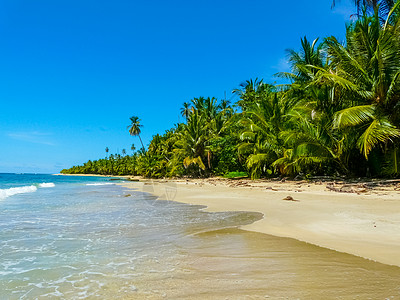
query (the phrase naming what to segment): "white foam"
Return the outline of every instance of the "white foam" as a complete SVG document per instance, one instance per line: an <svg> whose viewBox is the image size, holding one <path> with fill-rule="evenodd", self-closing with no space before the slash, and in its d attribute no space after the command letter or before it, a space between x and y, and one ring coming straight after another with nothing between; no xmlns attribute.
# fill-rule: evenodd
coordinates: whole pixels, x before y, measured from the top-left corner
<svg viewBox="0 0 400 300"><path fill-rule="evenodd" d="M44 188L56 187L55 186L55 184L50 182L51 183L41 183L40 182L39 187Z"/></svg>
<svg viewBox="0 0 400 300"><path fill-rule="evenodd" d="M37 189L37 187L32 185L31 186L27 186L11 188L7 189L0 189L0 199L4 199L11 196L18 194L35 192Z"/></svg>
<svg viewBox="0 0 400 300"><path fill-rule="evenodd" d="M88 186L97 186L110 185L114 185L114 183L91 183L89 184L85 184Z"/></svg>

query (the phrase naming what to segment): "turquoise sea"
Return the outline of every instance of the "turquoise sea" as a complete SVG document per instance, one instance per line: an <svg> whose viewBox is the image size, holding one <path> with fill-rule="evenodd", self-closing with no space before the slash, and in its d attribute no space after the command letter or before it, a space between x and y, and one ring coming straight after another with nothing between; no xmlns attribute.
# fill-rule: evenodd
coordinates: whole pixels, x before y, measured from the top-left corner
<svg viewBox="0 0 400 300"><path fill-rule="evenodd" d="M381 264L296 241L240 230L236 226L253 222L261 218L260 214L243 212L206 213L201 207L160 200L148 193L155 182L149 182L146 188L139 185L136 190L128 190L120 186L117 181L102 177L81 177L32 174L0 174L0 299L266 299L400 299L400 268ZM169 185L166 190L173 194L177 186Z"/></svg>

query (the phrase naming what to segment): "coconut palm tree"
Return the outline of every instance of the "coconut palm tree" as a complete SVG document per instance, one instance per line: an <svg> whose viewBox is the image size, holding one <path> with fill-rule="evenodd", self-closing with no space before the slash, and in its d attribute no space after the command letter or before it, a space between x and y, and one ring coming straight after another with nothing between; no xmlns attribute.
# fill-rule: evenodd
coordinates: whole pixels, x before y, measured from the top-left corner
<svg viewBox="0 0 400 300"><path fill-rule="evenodd" d="M212 121L211 120L215 119L215 118L218 113L219 109L218 101L216 98L212 97L207 97L204 102L204 108L202 112L208 120Z"/></svg>
<svg viewBox="0 0 400 300"><path fill-rule="evenodd" d="M333 170L347 171L347 161L344 161L343 148L343 140L337 138L331 128L331 118L327 117L327 114L323 112L312 113L314 107L305 105L296 105L284 116L288 119L292 126L286 125L284 130L278 135L283 142L285 150L283 155L271 165L282 174L287 175L294 175L301 172L307 174L315 173L320 174L332 173Z"/></svg>
<svg viewBox="0 0 400 300"><path fill-rule="evenodd" d="M285 99L280 96L277 92L271 92L268 94L264 94L262 99L248 107L239 120L239 124L243 127L240 133L240 138L241 142L238 147L239 154L243 155L247 155L247 167L249 170L252 178L258 178L264 173L268 173L272 174L271 165L274 161L283 155L283 142L279 136L280 132L285 129L285 123L284 119L289 107L286 103Z"/></svg>
<svg viewBox="0 0 400 300"><path fill-rule="evenodd" d="M397 2L392 11L388 16L384 26L381 26L377 11L374 16L365 15L347 28L347 45L343 45L333 37L326 39L327 50L331 63L329 69L319 68L315 83L331 84L342 91L342 97L348 99L348 107L336 112L333 124L334 128L340 130L351 128L358 128L359 136L356 145L367 159L373 148L380 144L384 145L400 137L400 130L395 127L400 124L400 50L400 42L398 30L400 24L399 11L393 10L399 7L400 2Z"/></svg>
<svg viewBox="0 0 400 300"><path fill-rule="evenodd" d="M196 109L190 116L188 123L184 127L184 128L179 134L179 139L176 143L176 147L175 152L181 157L182 157L185 168L187 168L191 165L197 165L201 170L205 170L206 168L203 161L204 161L206 154L206 149L208 138L208 123L204 116Z"/></svg>
<svg viewBox="0 0 400 300"><path fill-rule="evenodd" d="M232 93L237 95L240 99L237 104L243 111L250 107L254 104L260 102L266 95L275 90L275 87L272 85L264 83L262 79L255 78L257 79L253 79L247 80L239 85L239 89L234 89Z"/></svg>
<svg viewBox="0 0 400 300"><path fill-rule="evenodd" d="M191 101L192 104L195 110L202 111L204 110L205 106L205 98L203 97L199 97L197 98L193 98Z"/></svg>
<svg viewBox="0 0 400 300"><path fill-rule="evenodd" d="M136 116L133 116L129 119L131 120L131 124L127 126L127 130L128 129L131 136L138 136L140 141L140 143L141 141L143 152L145 148L142 141L140 136L141 130L140 128L144 126L140 124L141 120Z"/></svg>
<svg viewBox="0 0 400 300"><path fill-rule="evenodd" d="M369 10L373 14L376 10L381 18L385 18L389 13L390 11L394 6L396 2L396 0L353 0L354 3L357 9L357 12L358 16L362 16L363 10ZM333 0L332 3L332 8L335 7L337 1Z"/></svg>
<svg viewBox="0 0 400 300"><path fill-rule="evenodd" d="M325 58L323 52L323 43L318 44L319 37L310 42L305 35L304 38L301 38L301 50L298 52L292 49L286 49L289 64L291 65L292 73L285 72L281 72L276 74L277 77L285 78L299 84L302 83L306 83L312 79L317 71L313 68L311 66L323 67Z"/></svg>
<svg viewBox="0 0 400 300"><path fill-rule="evenodd" d="M180 111L182 116L185 117L186 121L187 121L189 117L191 112L192 112L192 108L190 104L191 103L185 102L184 101L183 106Z"/></svg>

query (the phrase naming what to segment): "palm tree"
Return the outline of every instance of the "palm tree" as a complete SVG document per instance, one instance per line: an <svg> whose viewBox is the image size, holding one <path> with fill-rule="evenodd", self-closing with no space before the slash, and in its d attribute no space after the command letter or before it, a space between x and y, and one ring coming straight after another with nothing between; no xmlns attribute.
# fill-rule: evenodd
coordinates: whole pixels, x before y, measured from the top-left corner
<svg viewBox="0 0 400 300"><path fill-rule="evenodd" d="M288 60L291 65L292 73L282 72L276 74L277 77L285 78L297 83L305 83L311 80L317 71L313 68L311 66L323 67L324 63L324 57L322 49L324 44L318 44L318 38L315 39L311 44L305 35L304 38L301 38L301 50L298 52L292 49L287 49Z"/></svg>
<svg viewBox="0 0 400 300"><path fill-rule="evenodd" d="M239 89L233 89L232 93L237 95L241 99L236 103L242 110L246 110L249 106L250 107L254 104L259 102L268 94L275 90L275 87L272 85L264 83L262 79L255 78L255 80L251 79L244 82L239 85Z"/></svg>
<svg viewBox="0 0 400 300"><path fill-rule="evenodd" d="M176 143L176 147L175 152L181 157L182 157L185 168L187 168L191 165L197 165L200 169L205 170L206 168L203 161L205 157L208 138L208 123L204 116L200 114L198 110L195 110L190 116L188 123L184 127L184 128L179 134L179 139Z"/></svg>
<svg viewBox="0 0 400 300"><path fill-rule="evenodd" d="M353 0L354 3L357 9L357 13L359 17L360 16L362 15L363 10L369 10L373 12L378 12L380 17L384 18L388 15L390 11L394 6L396 2L396 0ZM332 9L336 4L336 0L332 0Z"/></svg>
<svg viewBox="0 0 400 300"><path fill-rule="evenodd" d="M109 150L109 148L107 147L105 149L106 155L107 157Z"/></svg>
<svg viewBox="0 0 400 300"><path fill-rule="evenodd" d="M197 98L193 98L191 101L194 107L194 109L199 111L203 111L205 107L205 99L204 97L201 97Z"/></svg>
<svg viewBox="0 0 400 300"><path fill-rule="evenodd" d="M284 142L285 149L284 155L275 161L272 165L275 169L279 170L281 174L288 175L294 175L302 172L306 174L314 173L327 174L331 173L332 169L338 169L341 171L347 171L345 157L343 154L343 141L336 138L331 128L331 118L327 117L327 114L323 112L312 113L313 107L299 104L292 108L286 116L292 124L286 127L279 135Z"/></svg>
<svg viewBox="0 0 400 300"><path fill-rule="evenodd" d="M246 163L252 178L258 178L263 174L267 173L272 174L271 165L274 161L283 155L283 143L279 136L280 132L285 129L285 124L284 119L290 106L287 105L287 101L276 92L271 92L268 94L264 93L257 103L254 103L244 111L239 121L242 128L240 135L241 142L238 147L239 154L243 155L247 155L247 159Z"/></svg>
<svg viewBox="0 0 400 300"><path fill-rule="evenodd" d="M140 124L141 121L137 116L133 116L129 119L131 120L131 124L127 126L128 129L131 136L138 136L142 145L142 146L143 152L145 148L142 141L140 136L141 130L140 128L144 126Z"/></svg>
<svg viewBox="0 0 400 300"><path fill-rule="evenodd" d="M132 144L130 148L132 152L134 152L136 148L134 144Z"/></svg>
<svg viewBox="0 0 400 300"><path fill-rule="evenodd" d="M394 10L400 6L398 1L388 16L384 26L381 25L377 11L374 16L365 16L347 27L347 46L343 45L333 37L327 38L326 43L329 57L331 64L328 70L320 68L315 81L320 84L332 84L336 89L341 90L343 98L351 99L347 107L337 112L334 119L333 128L340 130L358 128L357 132L361 133L358 137L357 146L366 158L374 147L380 144L386 145L400 136L400 131L395 125L400 125L400 97L399 93L400 89L400 42L397 29L400 24L399 11L393 14Z"/></svg>
<svg viewBox="0 0 400 300"><path fill-rule="evenodd" d="M218 112L219 106L217 103L218 102L216 98L212 97L207 97L204 102L204 109L202 113L205 115L208 120L211 120L215 118Z"/></svg>
<svg viewBox="0 0 400 300"><path fill-rule="evenodd" d="M184 101L183 106L180 111L182 116L185 117L186 121L187 121L189 117L191 112L192 112L192 108L190 104L191 103L185 102Z"/></svg>

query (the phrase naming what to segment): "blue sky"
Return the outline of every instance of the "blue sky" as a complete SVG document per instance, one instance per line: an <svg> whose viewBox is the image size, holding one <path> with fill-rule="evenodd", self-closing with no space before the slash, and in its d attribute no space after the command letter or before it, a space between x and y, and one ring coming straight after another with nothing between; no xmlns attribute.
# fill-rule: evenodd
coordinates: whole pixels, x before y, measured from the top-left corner
<svg viewBox="0 0 400 300"><path fill-rule="evenodd" d="M285 48L299 49L300 38L306 35L310 39L332 35L344 40L345 24L354 10L347 0L343 0L332 11L331 0L283 1L250 0L244 1L205 1L67 0L42 0L38 1L0 0L0 172L24 172L55 173L66 167L105 156L105 148L109 147L111 154L125 149L129 150L132 143L140 147L138 137L130 137L126 128L132 115L137 115L143 120L142 138L146 145L154 134L163 132L183 119L178 113L183 102L199 96L223 98L225 91L230 98L231 91L245 80L258 77L271 84L276 80L272 75L279 71L288 71Z"/></svg>

